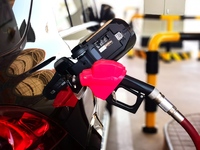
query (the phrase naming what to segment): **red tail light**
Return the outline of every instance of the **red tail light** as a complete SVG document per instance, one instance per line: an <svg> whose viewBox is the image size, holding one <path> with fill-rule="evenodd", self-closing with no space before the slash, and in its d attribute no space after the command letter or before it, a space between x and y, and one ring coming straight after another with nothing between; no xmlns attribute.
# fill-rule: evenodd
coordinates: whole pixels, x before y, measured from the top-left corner
<svg viewBox="0 0 200 150"><path fill-rule="evenodd" d="M47 117L33 110L27 108L16 106L0 106L0 149L11 150L13 150L37 149L41 150L46 149L51 149L56 146L59 141L66 135L66 131L63 129L57 124L51 120Z"/></svg>

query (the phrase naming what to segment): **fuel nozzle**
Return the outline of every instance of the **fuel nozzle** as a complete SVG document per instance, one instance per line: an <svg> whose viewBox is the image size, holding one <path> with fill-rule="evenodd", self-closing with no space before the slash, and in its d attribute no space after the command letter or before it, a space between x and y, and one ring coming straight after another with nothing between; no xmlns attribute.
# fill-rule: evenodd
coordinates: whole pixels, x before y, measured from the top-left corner
<svg viewBox="0 0 200 150"><path fill-rule="evenodd" d="M79 75L79 79L81 83L82 86L88 86L93 91L94 95L104 100L106 100L106 99L120 83L123 79L126 74L126 70L124 66L119 63L116 62L111 60L107 60L101 59L93 64L92 68L83 70L81 74Z"/></svg>
<svg viewBox="0 0 200 150"><path fill-rule="evenodd" d="M104 100L111 104L121 108L130 112L135 113L139 107L145 96L145 94L149 94L153 91L154 87L150 85L138 80L126 75L126 70L124 66L118 62L111 60L106 60L102 59L97 61L96 61L90 69L86 69L79 75L79 79L82 86L87 86L91 89L95 96ZM134 105L129 105L121 101L117 100L114 94L119 88L123 88L128 91L137 96L137 98Z"/></svg>

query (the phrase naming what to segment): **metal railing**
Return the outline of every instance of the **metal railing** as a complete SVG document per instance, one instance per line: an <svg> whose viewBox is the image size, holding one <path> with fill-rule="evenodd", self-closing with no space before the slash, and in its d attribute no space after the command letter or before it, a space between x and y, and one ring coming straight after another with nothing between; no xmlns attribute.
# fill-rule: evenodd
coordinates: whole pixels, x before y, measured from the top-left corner
<svg viewBox="0 0 200 150"><path fill-rule="evenodd" d="M147 83L152 84L150 85L156 86L157 75L159 70L159 54L158 50L160 45L165 42L176 42L186 40L200 40L200 33L191 33L171 32L161 32L152 36L149 42L148 47L146 62L146 63ZM145 126L143 129L144 132L149 133L156 133L157 131L155 123L156 117L157 104L156 104L150 99L149 99L145 101L145 107L146 115Z"/></svg>

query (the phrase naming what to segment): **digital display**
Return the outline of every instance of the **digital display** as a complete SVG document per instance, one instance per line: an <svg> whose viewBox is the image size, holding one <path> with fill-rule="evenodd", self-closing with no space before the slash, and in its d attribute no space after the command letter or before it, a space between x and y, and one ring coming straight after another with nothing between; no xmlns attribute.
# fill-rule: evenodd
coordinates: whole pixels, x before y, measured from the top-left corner
<svg viewBox="0 0 200 150"><path fill-rule="evenodd" d="M99 51L102 52L106 49L107 49L107 47L111 45L113 43L112 40L109 39L107 35L104 36L99 40L94 43L94 44Z"/></svg>

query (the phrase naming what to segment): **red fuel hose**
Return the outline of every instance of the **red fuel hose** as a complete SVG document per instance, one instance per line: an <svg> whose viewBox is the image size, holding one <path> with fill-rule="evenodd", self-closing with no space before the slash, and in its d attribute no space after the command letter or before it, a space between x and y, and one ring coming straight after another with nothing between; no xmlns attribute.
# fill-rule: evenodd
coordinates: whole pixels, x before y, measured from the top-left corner
<svg viewBox="0 0 200 150"><path fill-rule="evenodd" d="M199 134L190 122L185 118L184 119L181 123L180 121L180 124L187 132L191 138L194 143L197 150L200 150L200 138Z"/></svg>

